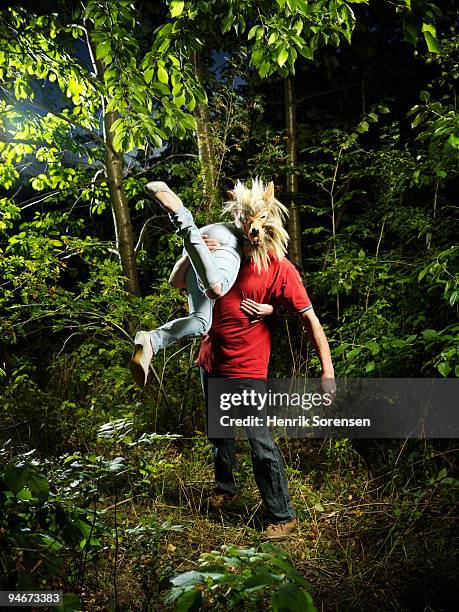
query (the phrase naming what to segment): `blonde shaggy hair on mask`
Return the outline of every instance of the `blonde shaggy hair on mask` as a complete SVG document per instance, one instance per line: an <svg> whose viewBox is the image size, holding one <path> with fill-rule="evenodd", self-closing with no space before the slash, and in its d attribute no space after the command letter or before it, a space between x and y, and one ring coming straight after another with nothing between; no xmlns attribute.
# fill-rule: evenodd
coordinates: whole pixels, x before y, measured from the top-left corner
<svg viewBox="0 0 459 612"><path fill-rule="evenodd" d="M288 215L288 208L274 197L274 186L272 182L265 184L258 177L252 180L251 188L247 187L244 183L238 180L232 191L228 192L231 199L224 203L222 214L229 213L233 216L235 225L242 229L245 221L267 209L267 219L263 222L264 236L259 245L255 246L248 241L249 247L248 255L253 259L259 273L263 269L268 269L270 264L270 254L281 260L286 255L289 236L283 225Z"/></svg>

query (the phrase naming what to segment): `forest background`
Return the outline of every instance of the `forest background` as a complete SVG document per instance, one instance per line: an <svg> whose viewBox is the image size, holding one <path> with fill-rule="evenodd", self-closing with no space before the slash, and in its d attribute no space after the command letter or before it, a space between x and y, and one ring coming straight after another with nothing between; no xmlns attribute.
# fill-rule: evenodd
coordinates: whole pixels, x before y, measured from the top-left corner
<svg viewBox="0 0 459 612"><path fill-rule="evenodd" d="M244 491L236 507L224 514L211 513L204 501L212 486L212 450L204 433L204 409L195 359L199 341L185 342L155 358L153 378L144 391L136 388L127 369L135 331L154 327L187 312L185 295L167 285L167 276L182 249L166 217L144 193L148 180L165 180L194 212L200 226L219 219L222 204L235 180L258 176L274 181L278 198L289 206L290 259L303 271L305 284L328 337L337 377L455 377L459 376L457 204L459 131L455 86L459 72L457 22L453 1L247 0L176 0L156 2L43 0L3 3L0 15L0 327L1 443L0 588L63 588L66 609L207 609L368 610L450 610L457 567L454 533L454 448L450 440L280 440L300 525L296 539L281 548L261 545L259 528L264 517L243 444L238 475ZM314 376L320 373L318 360L294 318L278 312L270 376Z"/></svg>

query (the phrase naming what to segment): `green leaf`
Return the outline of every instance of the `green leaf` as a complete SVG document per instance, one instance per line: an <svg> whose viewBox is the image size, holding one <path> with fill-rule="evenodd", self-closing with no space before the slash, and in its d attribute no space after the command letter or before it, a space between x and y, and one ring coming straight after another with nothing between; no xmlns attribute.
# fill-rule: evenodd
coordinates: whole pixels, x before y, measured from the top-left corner
<svg viewBox="0 0 459 612"><path fill-rule="evenodd" d="M422 333L423 339L427 340L435 338L437 338L439 334L438 333L436 330L432 329L426 329L422 331Z"/></svg>
<svg viewBox="0 0 459 612"><path fill-rule="evenodd" d="M28 474L27 483L33 495L42 499L47 499L49 492L49 483L45 476L41 474L34 468L30 468Z"/></svg>
<svg viewBox="0 0 459 612"><path fill-rule="evenodd" d="M177 106L181 107L181 106L185 105L186 99L185 100L185 96L182 92L182 94L174 98L174 102Z"/></svg>
<svg viewBox="0 0 459 612"><path fill-rule="evenodd" d="M337 356L341 355L347 348L349 346L345 343L344 343L340 345L334 350L334 355Z"/></svg>
<svg viewBox="0 0 459 612"><path fill-rule="evenodd" d="M259 45L258 45L253 49L252 53L251 62L253 65L258 66L258 65L263 57L263 48Z"/></svg>
<svg viewBox="0 0 459 612"><path fill-rule="evenodd" d="M168 49L171 43L171 40L169 39L165 39L161 44L158 49L158 53L162 53Z"/></svg>
<svg viewBox="0 0 459 612"><path fill-rule="evenodd" d="M373 355L375 355L379 353L380 351L380 347L378 343L374 341L370 341L366 343L366 346L369 348Z"/></svg>
<svg viewBox="0 0 459 612"><path fill-rule="evenodd" d="M429 32L431 31L424 31L424 35L427 46L429 52L436 53L440 53L440 47L439 47L437 39Z"/></svg>
<svg viewBox="0 0 459 612"><path fill-rule="evenodd" d="M451 133L448 138L447 142L451 147L456 149L459 148L459 135L457 135L453 133Z"/></svg>
<svg viewBox="0 0 459 612"><path fill-rule="evenodd" d="M248 40L251 40L255 35L259 26L258 25L254 25L250 30L248 34Z"/></svg>
<svg viewBox="0 0 459 612"><path fill-rule="evenodd" d="M23 488L17 493L16 497L21 500L23 501L27 501L32 499L33 497L31 491L27 488Z"/></svg>
<svg viewBox="0 0 459 612"><path fill-rule="evenodd" d="M430 93L427 91L424 90L420 92L419 96L422 101L427 102L430 98Z"/></svg>
<svg viewBox="0 0 459 612"><path fill-rule="evenodd" d="M182 125L187 129L194 130L196 129L196 121L194 117L190 114L188 114L184 113L181 120Z"/></svg>
<svg viewBox="0 0 459 612"><path fill-rule="evenodd" d="M423 112L419 113L418 114L412 122L411 125L412 128L416 128L419 125L426 119L427 115L427 113Z"/></svg>
<svg viewBox="0 0 459 612"><path fill-rule="evenodd" d="M110 472L118 472L126 468L124 457L120 456L118 456L111 460L107 463L107 467Z"/></svg>
<svg viewBox="0 0 459 612"><path fill-rule="evenodd" d="M192 570L178 575L170 581L174 586L179 587L183 587L184 586L197 584L203 581L203 573Z"/></svg>
<svg viewBox="0 0 459 612"><path fill-rule="evenodd" d="M49 484L47 479L32 466L15 466L11 464L6 467L3 479L4 483L16 494L20 492L23 488L28 488L35 498L46 499L49 493Z"/></svg>
<svg viewBox="0 0 459 612"><path fill-rule="evenodd" d="M77 519L73 521L73 523L79 530L85 539L88 540L91 534L92 529L91 525L87 522L81 519Z"/></svg>
<svg viewBox="0 0 459 612"><path fill-rule="evenodd" d="M308 585L303 575L298 572L292 564L281 555L280 549L274 547L274 551L270 553L275 556L271 560L273 564L283 572L290 580L303 587L307 589Z"/></svg>
<svg viewBox="0 0 459 612"><path fill-rule="evenodd" d="M356 131L360 133L364 133L368 131L369 127L369 125L367 121L361 121L359 125L357 126Z"/></svg>
<svg viewBox="0 0 459 612"><path fill-rule="evenodd" d="M307 59L312 60L313 58L313 53L312 49L307 46L302 46L298 47L298 50L301 55Z"/></svg>
<svg viewBox="0 0 459 612"><path fill-rule="evenodd" d="M25 473L23 468L19 468L11 464L6 467L3 477L3 480L7 487L16 494L22 489L26 486L26 478Z"/></svg>
<svg viewBox="0 0 459 612"><path fill-rule="evenodd" d="M425 32L429 32L432 36L432 37L436 38L436 29L434 24L430 23L423 23L422 26L422 30L425 34Z"/></svg>
<svg viewBox="0 0 459 612"><path fill-rule="evenodd" d="M223 19L222 24L222 33L226 33L230 30L233 23L233 16L231 10L230 13Z"/></svg>
<svg viewBox="0 0 459 612"><path fill-rule="evenodd" d="M265 61L263 62L262 62L258 69L260 77L263 78L267 75L270 69L270 65L269 62Z"/></svg>
<svg viewBox="0 0 459 612"><path fill-rule="evenodd" d="M184 7L184 1L182 0L172 0L171 5L171 16L173 17L177 17L181 15L183 11Z"/></svg>
<svg viewBox="0 0 459 612"><path fill-rule="evenodd" d="M297 0L297 9L299 10L302 15L307 16L310 14L311 10L310 6L308 6L308 4L307 0Z"/></svg>
<svg viewBox="0 0 459 612"><path fill-rule="evenodd" d="M176 601L175 608L174 607L175 612L194 612L198 610L201 606L202 600L203 600L201 591L197 589L192 589L182 594Z"/></svg>
<svg viewBox="0 0 459 612"><path fill-rule="evenodd" d="M409 43L416 45L418 39L419 33L419 29L416 21L404 21L403 26L404 40Z"/></svg>
<svg viewBox="0 0 459 612"><path fill-rule="evenodd" d="M452 369L451 365L448 363L444 362L437 365L437 370L439 371L442 376L446 378L448 376Z"/></svg>
<svg viewBox="0 0 459 612"><path fill-rule="evenodd" d="M110 52L110 41L104 41L98 44L97 43L96 54L96 59L104 59Z"/></svg>
<svg viewBox="0 0 459 612"><path fill-rule="evenodd" d="M191 112L193 111L196 105L196 101L194 97L195 96L191 96L188 102L186 103L187 109Z"/></svg>
<svg viewBox="0 0 459 612"><path fill-rule="evenodd" d="M168 74L164 67L159 66L157 71L158 79L160 82L167 85L169 80Z"/></svg>
<svg viewBox="0 0 459 612"><path fill-rule="evenodd" d="M278 52L277 62L281 68L284 65L288 58L289 54L287 48L285 44L283 44L280 49L279 54Z"/></svg>
<svg viewBox="0 0 459 612"><path fill-rule="evenodd" d="M63 547L63 543L51 535L52 534L45 533L38 534L41 541L40 545L52 551L58 551Z"/></svg>
<svg viewBox="0 0 459 612"><path fill-rule="evenodd" d="M121 151L124 137L124 131L122 130L118 130L115 134L113 138L113 147L115 151Z"/></svg>
<svg viewBox="0 0 459 612"><path fill-rule="evenodd" d="M153 77L154 72L154 68L152 67L148 67L144 72L144 79L147 84L149 84L151 81Z"/></svg>
<svg viewBox="0 0 459 612"><path fill-rule="evenodd" d="M272 594L271 603L273 612L317 612L312 600L311 596L297 585L292 583L284 583Z"/></svg>
<svg viewBox="0 0 459 612"><path fill-rule="evenodd" d="M272 576L272 574L268 571L262 573L258 573L248 577L242 585L244 592L250 593L255 592L261 590L270 585L278 583L278 579Z"/></svg>

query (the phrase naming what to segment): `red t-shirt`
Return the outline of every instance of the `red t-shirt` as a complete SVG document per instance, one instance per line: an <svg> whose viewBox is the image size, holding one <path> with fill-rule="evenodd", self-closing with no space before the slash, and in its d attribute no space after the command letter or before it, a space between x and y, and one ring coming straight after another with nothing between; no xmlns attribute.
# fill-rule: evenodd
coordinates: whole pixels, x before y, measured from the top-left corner
<svg viewBox="0 0 459 612"><path fill-rule="evenodd" d="M259 303L281 304L292 312L303 312L313 307L297 270L287 258L280 260L272 257L270 266L259 273L252 260L248 259L243 260L236 282L227 294L215 302L213 313L213 324L203 342L196 362L209 373L218 376L232 378L266 378L271 348L271 330L266 319L255 322L240 309L241 301L247 297Z"/></svg>

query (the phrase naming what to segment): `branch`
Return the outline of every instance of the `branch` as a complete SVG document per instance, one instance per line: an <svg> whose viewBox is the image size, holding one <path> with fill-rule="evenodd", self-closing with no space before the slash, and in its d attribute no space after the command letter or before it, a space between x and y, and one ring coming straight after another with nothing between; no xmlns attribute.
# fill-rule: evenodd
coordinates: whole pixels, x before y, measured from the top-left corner
<svg viewBox="0 0 459 612"><path fill-rule="evenodd" d="M311 94L297 99L296 104L299 105L306 100L327 95L334 92L342 90L361 86L357 83L352 83L354 84L345 85L335 88Z"/></svg>
<svg viewBox="0 0 459 612"><path fill-rule="evenodd" d="M149 166L136 174L135 173L134 179L147 173L156 166L162 164L171 159L176 157L195 158L197 159L199 157L197 154L185 153L179 153L175 154L172 154L164 158L159 158L157 162ZM132 176L130 172L125 173L125 178Z"/></svg>
<svg viewBox="0 0 459 612"><path fill-rule="evenodd" d="M81 183L76 183L64 188L54 190L44 195L36 196L18 204L22 210L39 203L53 196L75 188L80 188L108 181L106 177L104 178ZM171 154L165 158L161 158L154 164L134 175L127 173L124 178L130 177L135 178L139 177L147 173L157 165L164 163L174 157L188 157L197 158L198 156L194 154L187 154Z"/></svg>
<svg viewBox="0 0 459 612"><path fill-rule="evenodd" d="M75 127L78 127L89 133L103 146L106 151L110 152L108 145L102 137L91 129L67 117L67 116L52 110L47 107L42 105L35 102L28 102L33 106L57 117L71 125Z"/></svg>
<svg viewBox="0 0 459 612"><path fill-rule="evenodd" d="M71 189L83 187L92 185L98 183L106 182L107 180L104 176L104 178L97 181L92 180L88 182L80 183L76 183L64 188L53 190L42 196L42 195L37 196L24 201L18 204L21 210L28 208L45 200L57 194L62 193Z"/></svg>
<svg viewBox="0 0 459 612"><path fill-rule="evenodd" d="M9 135L0 133L0 142L11 144L27 144L41 146L51 146L52 143L45 141L39 141L23 139L15 139Z"/></svg>
<svg viewBox="0 0 459 612"><path fill-rule="evenodd" d="M156 216L154 217L150 217L144 224L139 234L139 237L136 245L134 249L134 254L137 254L143 242L143 239L146 232L147 226L149 222L156 218Z"/></svg>

